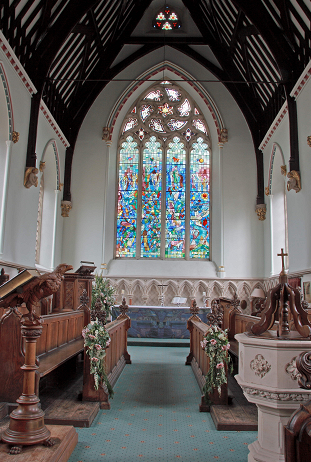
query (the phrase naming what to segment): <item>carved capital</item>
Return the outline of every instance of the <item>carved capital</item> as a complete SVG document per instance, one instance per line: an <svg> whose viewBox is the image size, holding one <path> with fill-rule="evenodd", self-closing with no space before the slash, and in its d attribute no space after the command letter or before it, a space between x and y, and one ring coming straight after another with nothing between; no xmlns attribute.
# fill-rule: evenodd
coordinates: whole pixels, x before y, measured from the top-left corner
<svg viewBox="0 0 311 462"><path fill-rule="evenodd" d="M260 221L264 221L266 218L266 205L264 204L257 204L256 207L256 211L258 218Z"/></svg>
<svg viewBox="0 0 311 462"><path fill-rule="evenodd" d="M287 183L287 189L288 191L292 190L292 189L296 191L296 193L300 191L301 189L301 185L300 174L298 171L292 170L289 172L288 172L287 176L289 179Z"/></svg>
<svg viewBox="0 0 311 462"><path fill-rule="evenodd" d="M220 134L220 142L224 144L228 142L228 130L226 128L222 128L224 129L221 129Z"/></svg>
<svg viewBox="0 0 311 462"><path fill-rule="evenodd" d="M311 148L311 136L308 136L307 139L307 143Z"/></svg>
<svg viewBox="0 0 311 462"><path fill-rule="evenodd" d="M71 201L62 201L61 204L62 211L61 214L62 217L69 217L69 213L72 208L72 204Z"/></svg>
<svg viewBox="0 0 311 462"><path fill-rule="evenodd" d="M108 140L109 142L110 136L110 128L108 127L103 127L102 138L102 140L107 142Z"/></svg>
<svg viewBox="0 0 311 462"><path fill-rule="evenodd" d="M19 140L20 135L19 132L15 131L13 131L12 134L12 140L14 144L18 142Z"/></svg>
<svg viewBox="0 0 311 462"><path fill-rule="evenodd" d="M281 168L281 174L284 176L288 175L287 174L287 169L286 165L282 165Z"/></svg>
<svg viewBox="0 0 311 462"><path fill-rule="evenodd" d="M270 195L270 192L269 187L265 187L265 195L268 196Z"/></svg>
<svg viewBox="0 0 311 462"><path fill-rule="evenodd" d="M40 161L39 169L41 173L42 172L44 171L46 166L46 162Z"/></svg>
<svg viewBox="0 0 311 462"><path fill-rule="evenodd" d="M38 187L38 177L37 175L39 171L37 168L33 167L26 167L25 171L24 180L24 186L28 189L32 186Z"/></svg>

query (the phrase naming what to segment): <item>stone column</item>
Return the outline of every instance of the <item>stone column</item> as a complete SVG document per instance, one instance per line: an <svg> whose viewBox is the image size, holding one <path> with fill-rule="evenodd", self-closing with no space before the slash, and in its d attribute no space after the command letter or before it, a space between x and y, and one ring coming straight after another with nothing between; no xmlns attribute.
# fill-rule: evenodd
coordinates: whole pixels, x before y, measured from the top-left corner
<svg viewBox="0 0 311 462"><path fill-rule="evenodd" d="M53 268L54 270L55 264L55 251L56 241L57 221L57 213L58 209L59 197L60 190L58 189L59 190L55 190L54 205L53 225L52 245L51 264L51 268Z"/></svg>
<svg viewBox="0 0 311 462"><path fill-rule="evenodd" d="M13 141L6 141L7 148L6 149L5 164L3 174L3 185L1 205L0 214L0 255L4 254L3 253L4 237L5 224L5 220L7 200L8 186L9 172L10 158L12 146Z"/></svg>
<svg viewBox="0 0 311 462"><path fill-rule="evenodd" d="M219 150L219 184L220 204L221 208L220 215L220 253L221 251L220 260L220 264L218 268L217 276L220 278L225 278L226 274L225 272L224 259L224 204L223 181L223 149L224 143L222 142L218 142Z"/></svg>

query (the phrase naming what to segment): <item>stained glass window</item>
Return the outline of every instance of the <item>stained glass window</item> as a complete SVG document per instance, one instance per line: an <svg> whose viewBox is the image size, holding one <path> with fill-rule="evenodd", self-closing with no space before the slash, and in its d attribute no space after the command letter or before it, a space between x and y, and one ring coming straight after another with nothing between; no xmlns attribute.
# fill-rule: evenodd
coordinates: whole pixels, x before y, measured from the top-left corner
<svg viewBox="0 0 311 462"><path fill-rule="evenodd" d="M159 11L156 15L155 19L153 21L153 26L155 29L168 30L179 29L181 26L181 21L180 21L176 12L172 10L169 6L165 6L164 8Z"/></svg>
<svg viewBox="0 0 311 462"><path fill-rule="evenodd" d="M116 257L176 259L209 259L210 199L210 140L208 126L201 111L186 92L175 83L166 80L154 84L146 90L129 110L122 126L119 142L117 228L116 241ZM137 120L132 114L137 114Z"/></svg>
<svg viewBox="0 0 311 462"><path fill-rule="evenodd" d="M120 150L119 165L118 199L117 222L116 257L136 257L136 239L137 217L137 204L138 180L139 150L137 146L137 142L132 139L134 138L129 135L123 143Z"/></svg>
<svg viewBox="0 0 311 462"><path fill-rule="evenodd" d="M201 258L209 258L209 184L210 166L208 146L204 141L202 137L198 137L196 142L192 143L192 148L190 154L190 257Z"/></svg>

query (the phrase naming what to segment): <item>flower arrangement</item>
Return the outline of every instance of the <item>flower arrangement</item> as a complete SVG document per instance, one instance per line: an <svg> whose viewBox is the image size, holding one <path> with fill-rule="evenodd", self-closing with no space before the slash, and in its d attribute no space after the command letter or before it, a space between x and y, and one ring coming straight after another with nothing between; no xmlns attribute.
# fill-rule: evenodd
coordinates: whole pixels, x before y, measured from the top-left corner
<svg viewBox="0 0 311 462"><path fill-rule="evenodd" d="M94 311L95 305L99 298L103 307L102 309L106 311L106 320L111 313L111 309L114 305L114 295L115 289L110 284L108 279L104 278L102 274L95 274L95 276L92 287L92 297L91 306Z"/></svg>
<svg viewBox="0 0 311 462"><path fill-rule="evenodd" d="M110 336L103 325L99 323L97 317L95 321L91 321L82 331L82 335L84 339L84 345L86 348L86 353L90 358L90 373L94 375L95 389L98 390L100 379L104 382L108 390L109 397L113 398L113 390L108 380L105 369L105 360L106 352L105 350L111 342Z"/></svg>
<svg viewBox="0 0 311 462"><path fill-rule="evenodd" d="M205 351L209 358L209 369L205 378L206 380L203 390L205 394L205 401L210 404L209 394L216 388L220 397L221 395L221 386L227 382L226 367L224 366L228 365L231 373L233 368L231 359L228 353L230 346L228 339L227 330L223 330L216 325L210 325L201 343L202 349Z"/></svg>

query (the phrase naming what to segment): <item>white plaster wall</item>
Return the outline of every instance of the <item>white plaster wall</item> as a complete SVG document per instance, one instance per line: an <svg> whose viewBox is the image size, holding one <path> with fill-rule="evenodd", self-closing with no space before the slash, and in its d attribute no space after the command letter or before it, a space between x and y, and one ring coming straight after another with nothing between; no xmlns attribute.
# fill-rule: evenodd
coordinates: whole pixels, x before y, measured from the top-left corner
<svg viewBox="0 0 311 462"><path fill-rule="evenodd" d="M9 86L13 108L15 129L20 135L19 143L12 144L11 159L9 173L7 207L5 219L4 248L0 259L27 266L35 266L35 246L39 188L32 187L27 190L23 185L25 168L28 137L31 96L4 53L0 49L0 59L4 64ZM38 166L44 147L50 138L55 138L55 132L40 111L38 130L37 149L37 164ZM62 229L59 225L57 240L56 260L60 261L62 241ZM60 158L61 170L63 171L65 148L57 138L58 147Z"/></svg>
<svg viewBox="0 0 311 462"><path fill-rule="evenodd" d="M106 124L110 113L116 100L127 87L128 82L111 82L99 96L88 113L81 128L74 153L71 186L73 208L65 222L63 249L63 260L78 267L80 260L94 261L98 268L103 263L108 263L108 276L132 275L137 276L171 276L216 277L215 264L211 262L199 262L139 260L113 260L115 223L116 163L117 139L123 118L129 107L149 83L144 84L129 99L120 112L113 134L112 143L109 149L101 139L102 129ZM241 113L233 99L224 87L218 83L204 83L206 88L216 102L229 133L229 141L224 148L223 189L225 209L224 219L225 227L225 268L227 277L254 277L261 276L263 272L263 234L264 226L257 218L255 211L257 189L255 153L249 130ZM184 87L197 102L203 111L210 128L213 148L212 197L212 260L220 266L220 209L217 165L219 153L215 126L210 113L195 91L189 85L182 83ZM214 79L212 75L204 70L200 65L177 52L166 49L166 59L180 66L198 79ZM159 50L141 59L118 76L118 78L132 79L163 60L163 51Z"/></svg>
<svg viewBox="0 0 311 462"><path fill-rule="evenodd" d="M311 83L309 79L297 99L298 127L299 151L301 182L302 189L298 194L294 190L286 191L288 223L289 272L308 270L311 268L311 243L310 239L311 225L310 205L311 189L310 181L311 161L311 149L307 143L307 138L310 134L310 118L308 115L311 102ZM264 160L265 186L268 186L268 179L271 153L274 141L279 144L283 152L288 171L289 170L290 148L288 114L284 118L274 132L267 145L264 150ZM270 276L270 235L269 202L267 199L267 219L264 224L265 228L265 276Z"/></svg>

